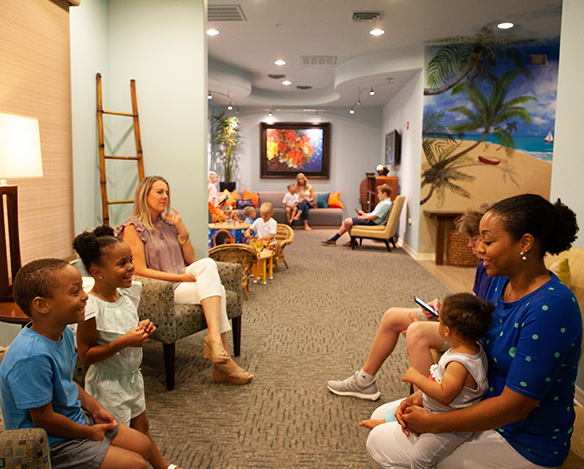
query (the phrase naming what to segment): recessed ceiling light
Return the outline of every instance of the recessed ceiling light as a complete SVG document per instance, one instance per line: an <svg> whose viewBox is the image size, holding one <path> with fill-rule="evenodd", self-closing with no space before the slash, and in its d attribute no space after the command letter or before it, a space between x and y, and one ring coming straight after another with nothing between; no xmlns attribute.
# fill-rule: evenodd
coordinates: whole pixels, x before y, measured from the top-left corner
<svg viewBox="0 0 584 469"><path fill-rule="evenodd" d="M215 29L210 29L206 31L206 34L210 36L215 36L219 34L219 31Z"/></svg>
<svg viewBox="0 0 584 469"><path fill-rule="evenodd" d="M292 84L292 82L288 80L286 80L282 82L283 85L288 86Z"/></svg>
<svg viewBox="0 0 584 469"><path fill-rule="evenodd" d="M379 36L384 34L384 30L380 29L374 29L370 31L370 34L375 36Z"/></svg>
<svg viewBox="0 0 584 469"><path fill-rule="evenodd" d="M281 66L286 64L287 63L283 60L279 59L274 62L275 64Z"/></svg>
<svg viewBox="0 0 584 469"><path fill-rule="evenodd" d="M514 25L514 24L510 22L503 22L499 24L496 26L500 29L509 29L515 26Z"/></svg>

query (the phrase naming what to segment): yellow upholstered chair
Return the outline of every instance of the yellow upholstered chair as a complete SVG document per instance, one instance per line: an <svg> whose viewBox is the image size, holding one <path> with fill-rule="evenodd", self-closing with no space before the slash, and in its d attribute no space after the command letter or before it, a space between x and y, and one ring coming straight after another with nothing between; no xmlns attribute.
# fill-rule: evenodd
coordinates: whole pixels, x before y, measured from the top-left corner
<svg viewBox="0 0 584 469"><path fill-rule="evenodd" d="M396 247L394 236L396 236L399 219L405 200L405 195L398 195L394 201L392 209L386 224L385 225L369 226L359 225L353 226L350 233L353 250L357 244L356 239L359 238L360 240L359 244L362 244L362 238L383 240L388 250L391 251L389 243L390 242Z"/></svg>

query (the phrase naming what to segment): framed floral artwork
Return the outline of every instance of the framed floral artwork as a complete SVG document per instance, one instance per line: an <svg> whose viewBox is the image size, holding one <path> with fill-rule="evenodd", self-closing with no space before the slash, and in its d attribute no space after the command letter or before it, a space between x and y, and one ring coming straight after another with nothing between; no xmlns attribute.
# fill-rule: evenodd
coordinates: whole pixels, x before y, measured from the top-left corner
<svg viewBox="0 0 584 469"><path fill-rule="evenodd" d="M261 123L260 162L261 178L295 178L297 173L303 173L310 179L329 179L330 139L330 123Z"/></svg>

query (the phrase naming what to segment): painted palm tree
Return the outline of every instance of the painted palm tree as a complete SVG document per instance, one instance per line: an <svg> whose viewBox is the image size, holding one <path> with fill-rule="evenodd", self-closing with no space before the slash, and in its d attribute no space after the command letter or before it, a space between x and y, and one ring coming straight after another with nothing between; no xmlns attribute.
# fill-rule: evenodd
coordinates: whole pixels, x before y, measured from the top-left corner
<svg viewBox="0 0 584 469"><path fill-rule="evenodd" d="M496 81L497 77L494 72L498 59L505 59L514 63L518 70L529 78L533 76L526 66L520 51L511 45L517 39L509 36L498 38L490 28L484 27L475 36L447 38L435 42L439 43L448 43L448 45L441 48L430 62L427 68L427 82L428 88L424 88L424 95L435 95L443 93L453 88L464 80L472 84L479 84L485 81L492 83Z"/></svg>
<svg viewBox="0 0 584 469"><path fill-rule="evenodd" d="M466 117L468 121L448 127L450 131L457 134L476 131L482 129L482 134L477 142L461 152L450 157L450 159L456 159L472 151L482 143L491 131L499 143L505 147L507 155L511 155L515 147L512 131L516 126L515 122L506 123L511 119L519 118L526 124L531 124L531 117L528 111L520 105L530 101L538 101L533 96L522 96L506 101L508 88L513 81L522 71L517 70L505 73L493 86L488 100L476 85L467 82L461 83L453 89L452 94L465 93L472 104L474 109L461 106L448 110L452 112L458 112Z"/></svg>
<svg viewBox="0 0 584 469"><path fill-rule="evenodd" d="M527 124L532 121L529 112L520 105L536 99L530 96L522 96L506 101L508 88L521 71L516 70L506 73L494 83L488 100L476 85L467 82L461 83L453 89L452 95L465 92L474 109L462 106L448 110L465 115L468 121L445 128L440 122L445 112L429 112L424 116L423 129L423 148L429 166L423 170L421 188L430 185L430 192L420 201L420 205L425 204L437 191L439 203L443 203L447 189L465 197L469 197L469 192L454 183L455 181L470 182L475 178L459 171L464 167L477 165L468 155L471 151L478 147L491 131L509 156L515 147L511 133L516 127L516 121L506 122L517 117ZM482 134L479 140L464 150L456 152L463 140L456 141L455 134L462 138L465 132L470 132L482 129ZM513 181L513 176L509 174Z"/></svg>

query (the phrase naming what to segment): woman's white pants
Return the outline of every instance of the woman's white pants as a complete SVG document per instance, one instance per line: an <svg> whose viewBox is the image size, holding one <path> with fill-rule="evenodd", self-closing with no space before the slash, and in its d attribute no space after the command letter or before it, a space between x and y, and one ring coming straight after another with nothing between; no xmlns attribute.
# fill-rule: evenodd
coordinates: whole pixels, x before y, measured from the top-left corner
<svg viewBox="0 0 584 469"><path fill-rule="evenodd" d="M231 330L231 326L229 322L226 310L226 296L225 289L221 283L216 264L214 260L209 258L205 258L195 262L186 268L186 272L195 275L196 282L182 282L174 289L174 300L175 304L201 304L201 300L211 297L217 296L221 296L220 332L223 333Z"/></svg>
<svg viewBox="0 0 584 469"><path fill-rule="evenodd" d="M437 465L437 469L472 469L481 468L532 469L544 469L543 467L532 463L515 451L498 432L491 430L476 433ZM418 437L412 434L407 438L398 423L390 422L378 426L371 430L367 440L367 450L371 458L382 468L410 468L412 448ZM379 406L373 413L370 419L385 419L387 411L398 406L402 399Z"/></svg>

